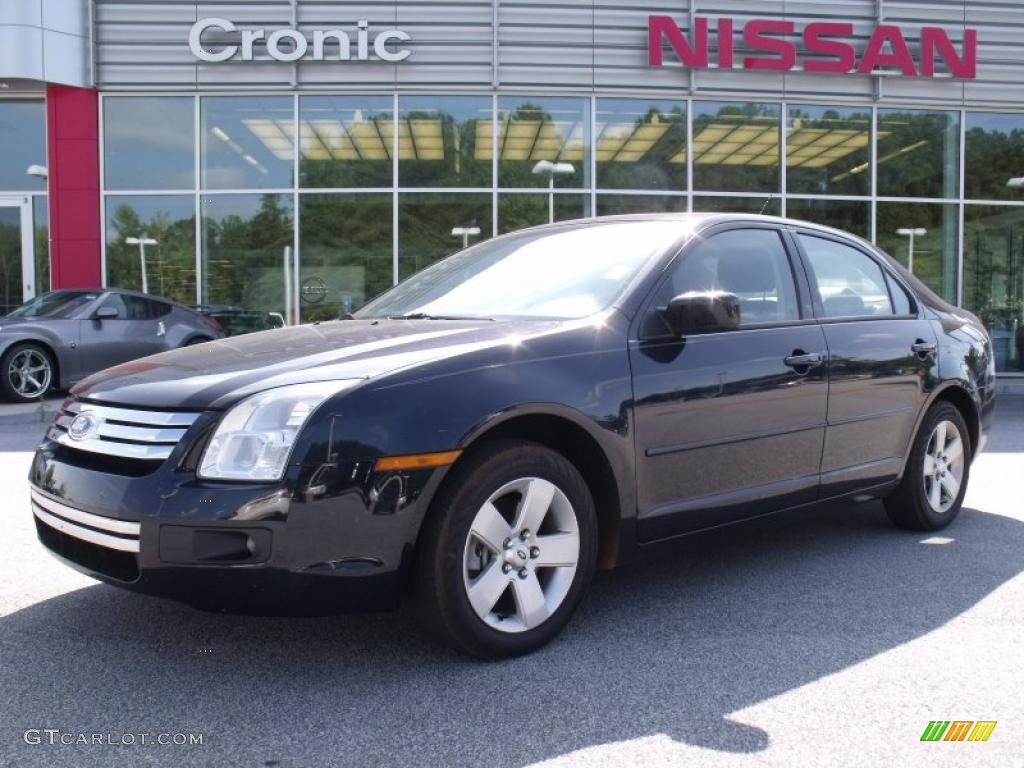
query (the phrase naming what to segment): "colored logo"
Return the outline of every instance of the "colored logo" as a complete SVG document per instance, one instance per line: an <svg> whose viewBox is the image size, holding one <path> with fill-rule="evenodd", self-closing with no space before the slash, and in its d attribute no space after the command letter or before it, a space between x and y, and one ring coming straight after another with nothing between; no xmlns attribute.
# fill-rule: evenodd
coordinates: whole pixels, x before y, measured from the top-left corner
<svg viewBox="0 0 1024 768"><path fill-rule="evenodd" d="M922 741L988 741L998 721L930 721L920 739Z"/></svg>
<svg viewBox="0 0 1024 768"><path fill-rule="evenodd" d="M84 411L76 416L72 421L68 428L68 434L71 439L78 441L87 439L96 433L99 427L99 419L92 413L88 411Z"/></svg>

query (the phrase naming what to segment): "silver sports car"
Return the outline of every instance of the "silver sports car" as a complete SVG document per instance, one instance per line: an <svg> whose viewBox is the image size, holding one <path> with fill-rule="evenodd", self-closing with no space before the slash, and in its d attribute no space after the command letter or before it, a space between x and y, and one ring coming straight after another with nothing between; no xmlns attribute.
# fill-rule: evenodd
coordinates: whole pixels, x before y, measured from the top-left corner
<svg viewBox="0 0 1024 768"><path fill-rule="evenodd" d="M41 398L52 388L63 389L92 373L120 363L175 348L220 338L225 334L218 322L173 301L122 289L59 290L41 294L0 320L0 391L10 400L26 402Z"/></svg>

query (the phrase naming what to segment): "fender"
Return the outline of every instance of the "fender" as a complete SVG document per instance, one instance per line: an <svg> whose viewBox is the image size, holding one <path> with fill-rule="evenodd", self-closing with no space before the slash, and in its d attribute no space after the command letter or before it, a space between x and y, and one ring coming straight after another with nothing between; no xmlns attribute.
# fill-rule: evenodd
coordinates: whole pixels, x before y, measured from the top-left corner
<svg viewBox="0 0 1024 768"><path fill-rule="evenodd" d="M980 400L976 388L971 386L969 382L964 380L954 380L942 383L933 390L918 414L908 443L904 451L899 472L899 478L903 477L913 444L917 437L924 416L935 403L945 393L955 389L961 390L968 396L974 407L973 424L980 436L982 432ZM978 446L972 444L972 462L978 451Z"/></svg>

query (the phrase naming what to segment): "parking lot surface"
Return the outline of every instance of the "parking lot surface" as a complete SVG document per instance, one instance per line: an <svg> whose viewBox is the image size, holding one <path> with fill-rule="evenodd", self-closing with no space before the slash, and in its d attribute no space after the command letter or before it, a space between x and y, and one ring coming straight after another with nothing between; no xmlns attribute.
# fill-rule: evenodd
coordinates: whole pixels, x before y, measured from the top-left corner
<svg viewBox="0 0 1024 768"><path fill-rule="evenodd" d="M412 613L294 619L215 615L97 583L59 564L36 542L25 477L41 424L0 422L0 484L5 500L0 552L0 766L418 766L872 766L1024 766L1024 398L1003 397L989 448L976 460L963 514L937 537L896 531L876 501L786 518L773 527L730 530L672 557L600 575L577 617L559 640L531 657L492 664L466 660L419 636ZM987 742L920 742L930 720L995 720L998 724ZM202 745L123 744L125 734L202 734ZM60 745L62 735L100 734L104 743ZM60 731L51 746L43 729Z"/></svg>

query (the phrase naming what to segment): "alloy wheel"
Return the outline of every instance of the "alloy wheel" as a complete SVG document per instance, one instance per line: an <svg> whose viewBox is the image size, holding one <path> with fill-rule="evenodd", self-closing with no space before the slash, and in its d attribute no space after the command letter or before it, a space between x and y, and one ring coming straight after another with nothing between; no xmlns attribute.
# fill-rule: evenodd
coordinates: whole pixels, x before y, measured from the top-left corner
<svg viewBox="0 0 1024 768"><path fill-rule="evenodd" d="M52 377L52 367L50 362L43 353L35 349L24 349L17 353L11 358L8 371L9 382L13 390L22 397L29 399L41 396L50 388Z"/></svg>
<svg viewBox="0 0 1024 768"><path fill-rule="evenodd" d="M946 513L955 503L959 496L963 478L965 457L963 439L956 424L948 420L943 420L936 425L929 439L924 455L923 478L925 494L929 507L935 512L941 514Z"/></svg>
<svg viewBox="0 0 1024 768"><path fill-rule="evenodd" d="M550 481L534 477L513 480L492 493L476 514L467 537L463 561L464 584L469 601L476 615L493 628L508 633L522 632L538 627L559 608L571 588L579 560L580 538L576 513L565 493Z"/></svg>

